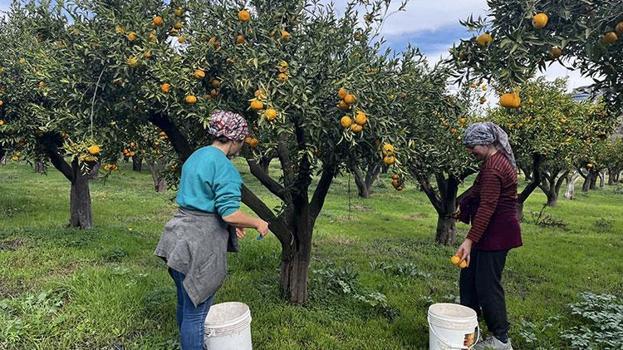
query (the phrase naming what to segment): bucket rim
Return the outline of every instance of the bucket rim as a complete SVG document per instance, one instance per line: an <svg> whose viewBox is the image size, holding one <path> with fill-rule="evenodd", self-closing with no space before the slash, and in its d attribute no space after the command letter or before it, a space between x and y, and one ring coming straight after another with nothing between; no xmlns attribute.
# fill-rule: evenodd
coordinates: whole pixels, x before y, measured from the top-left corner
<svg viewBox="0 0 623 350"><path fill-rule="evenodd" d="M205 321L205 328L217 329L228 328L234 325L251 319L251 314L249 306L247 304L240 302L225 302L223 303L215 304L210 307L210 312L214 308L220 309L230 306L242 307L242 313L238 316L227 320L218 324L210 323L209 316L209 311Z"/></svg>

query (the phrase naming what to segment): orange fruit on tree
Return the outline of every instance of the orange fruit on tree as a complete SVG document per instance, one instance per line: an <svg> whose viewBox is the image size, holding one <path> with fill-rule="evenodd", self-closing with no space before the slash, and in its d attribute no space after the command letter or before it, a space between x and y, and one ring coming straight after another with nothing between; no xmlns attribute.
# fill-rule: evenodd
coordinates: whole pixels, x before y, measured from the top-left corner
<svg viewBox="0 0 623 350"><path fill-rule="evenodd" d="M254 92L254 96L259 99L262 100L262 99L266 99L267 97L266 91L263 89L258 89Z"/></svg>
<svg viewBox="0 0 623 350"><path fill-rule="evenodd" d="M393 155L395 150L393 145L388 143L385 143L382 148L384 156L385 155Z"/></svg>
<svg viewBox="0 0 623 350"><path fill-rule="evenodd" d="M164 83L162 84L161 85L161 91L164 93L169 93L171 85L168 83Z"/></svg>
<svg viewBox="0 0 623 350"><path fill-rule="evenodd" d="M238 11L238 19L242 22L247 22L250 20L251 16L249 11L245 9Z"/></svg>
<svg viewBox="0 0 623 350"><path fill-rule="evenodd" d="M218 79L212 79L210 83L210 85L214 88L219 88L221 85L221 81Z"/></svg>
<svg viewBox="0 0 623 350"><path fill-rule="evenodd" d="M132 67L133 68L138 66L139 64L139 59L135 56L133 55L128 57L126 62L128 66Z"/></svg>
<svg viewBox="0 0 623 350"><path fill-rule="evenodd" d="M338 96L340 99L344 99L348 93L348 91L344 88L340 88L338 91Z"/></svg>
<svg viewBox="0 0 623 350"><path fill-rule="evenodd" d="M0 106L1 108L4 104L4 103L1 99L0 101Z"/></svg>
<svg viewBox="0 0 623 350"><path fill-rule="evenodd" d="M383 158L383 162L387 165L392 165L394 164L396 160L395 156L391 155L388 155Z"/></svg>
<svg viewBox="0 0 623 350"><path fill-rule="evenodd" d="M488 33L483 33L476 38L476 42L482 47L486 47L487 46L493 41L493 37Z"/></svg>
<svg viewBox="0 0 623 350"><path fill-rule="evenodd" d="M278 78L279 81L283 82L287 81L289 77L288 78L288 74L284 73L279 73L277 78Z"/></svg>
<svg viewBox="0 0 623 350"><path fill-rule="evenodd" d="M156 42L157 40L157 35L155 31L151 31L148 36L148 41L152 42Z"/></svg>
<svg viewBox="0 0 623 350"><path fill-rule="evenodd" d="M363 126L362 126L358 124L352 124L351 127L350 126L352 132L357 133L361 132L363 130Z"/></svg>
<svg viewBox="0 0 623 350"><path fill-rule="evenodd" d="M348 110L350 107L351 106L347 104L344 100L340 100L340 101L337 106L339 109L344 110Z"/></svg>
<svg viewBox="0 0 623 350"><path fill-rule="evenodd" d="M200 80L201 78L202 80L205 76L205 71L203 69L199 68L195 70L193 74L193 77Z"/></svg>
<svg viewBox="0 0 623 350"><path fill-rule="evenodd" d="M183 25L183 23L179 21L178 21L174 24L173 28L177 30L178 30L182 29Z"/></svg>
<svg viewBox="0 0 623 350"><path fill-rule="evenodd" d="M250 108L253 110L262 110L264 107L264 105L262 101L255 99L253 100L252 100L250 104Z"/></svg>
<svg viewBox="0 0 623 350"><path fill-rule="evenodd" d="M183 36L179 36L177 40L180 44L182 44L186 42L186 38L182 35Z"/></svg>
<svg viewBox="0 0 623 350"><path fill-rule="evenodd" d="M602 42L606 44L611 44L615 43L618 39L618 34L617 36L616 32L608 32L604 34L602 38Z"/></svg>
<svg viewBox="0 0 623 350"><path fill-rule="evenodd" d="M352 117L351 119L350 116L343 116L340 120L340 125L344 128L350 128L353 123Z"/></svg>
<svg viewBox="0 0 623 350"><path fill-rule="evenodd" d="M515 109L520 107L521 103L521 100L519 96L516 92L512 92L514 93L506 93L501 96L499 100L499 102L502 107Z"/></svg>
<svg viewBox="0 0 623 350"><path fill-rule="evenodd" d="M363 126L364 125L367 123L367 117L365 113L361 111L358 111L356 114L355 119L355 123Z"/></svg>
<svg viewBox="0 0 623 350"><path fill-rule="evenodd" d="M126 38L130 41L134 41L138 38L136 33L135 32L131 32L127 34Z"/></svg>
<svg viewBox="0 0 623 350"><path fill-rule="evenodd" d="M265 111L264 115L267 120L270 121L274 120L277 117L278 113L274 108L269 108Z"/></svg>
<svg viewBox="0 0 623 350"><path fill-rule="evenodd" d="M241 44L245 43L246 39L244 35L240 34L241 35L237 35L235 40L236 44Z"/></svg>
<svg viewBox="0 0 623 350"><path fill-rule="evenodd" d="M98 155L101 151L100 147L97 145L92 145L87 148L88 153L92 155Z"/></svg>
<svg viewBox="0 0 623 350"><path fill-rule="evenodd" d="M187 95L184 100L186 104L193 105L197 102L197 97L193 95Z"/></svg>
<svg viewBox="0 0 623 350"><path fill-rule="evenodd" d="M286 41L290 39L291 35L288 31L284 30L281 30L280 35L282 40Z"/></svg>
<svg viewBox="0 0 623 350"><path fill-rule="evenodd" d="M245 143L247 143L250 147L255 148L259 143L259 142L256 138L249 136L248 135L245 139Z"/></svg>
<svg viewBox="0 0 623 350"><path fill-rule="evenodd" d="M537 29L541 29L545 27L546 26L548 22L548 18L547 14L543 13L538 13L533 16L532 21L533 26Z"/></svg>
<svg viewBox="0 0 623 350"><path fill-rule="evenodd" d="M155 26L162 26L163 24L163 18L160 16L155 16L152 20L152 24Z"/></svg>
<svg viewBox="0 0 623 350"><path fill-rule="evenodd" d="M347 94L344 98L343 100L346 104L351 105L355 103L357 99L356 98L355 96L351 94Z"/></svg>
<svg viewBox="0 0 623 350"><path fill-rule="evenodd" d="M623 34L623 21L620 22L619 21L615 27L615 32L619 35Z"/></svg>
<svg viewBox="0 0 623 350"><path fill-rule="evenodd" d="M0 126L1 126L5 125L5 121L2 119L0 119Z"/></svg>
<svg viewBox="0 0 623 350"><path fill-rule="evenodd" d="M178 7L177 9L176 7L175 13L174 11L175 15L175 16L180 17L182 17L184 13L184 9L182 7Z"/></svg>
<svg viewBox="0 0 623 350"><path fill-rule="evenodd" d="M391 176L392 180L400 180L400 175L396 174L394 174Z"/></svg>
<svg viewBox="0 0 623 350"><path fill-rule="evenodd" d="M556 59L560 57L562 54L562 49L559 47L555 46L551 48L550 48L549 52L552 59Z"/></svg>

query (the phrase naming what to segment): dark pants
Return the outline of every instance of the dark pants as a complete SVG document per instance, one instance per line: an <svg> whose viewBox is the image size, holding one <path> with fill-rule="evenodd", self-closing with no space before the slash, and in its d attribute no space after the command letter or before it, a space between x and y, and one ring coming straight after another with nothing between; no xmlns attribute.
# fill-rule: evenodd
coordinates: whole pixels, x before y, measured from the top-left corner
<svg viewBox="0 0 623 350"><path fill-rule="evenodd" d="M182 284L185 277L184 274L173 269L169 268L169 272L175 283L177 291L177 301L176 316L178 327L180 332L181 350L203 350L204 346L205 320L214 298L214 294L204 302L195 307Z"/></svg>
<svg viewBox="0 0 623 350"><path fill-rule="evenodd" d="M502 273L505 263L508 250L500 251L486 251L472 250L470 257L470 265L466 268L461 270L459 283L461 304L469 307L475 310L479 318L484 317L488 330L501 341L506 341L508 337L509 324L506 310L504 289L501 283Z"/></svg>

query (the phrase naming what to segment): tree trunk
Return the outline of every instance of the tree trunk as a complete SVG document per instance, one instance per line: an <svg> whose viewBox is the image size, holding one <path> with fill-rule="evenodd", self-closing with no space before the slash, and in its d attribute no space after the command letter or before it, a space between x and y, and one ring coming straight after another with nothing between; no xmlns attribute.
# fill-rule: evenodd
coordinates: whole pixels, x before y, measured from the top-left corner
<svg viewBox="0 0 623 350"><path fill-rule="evenodd" d="M436 242L445 245L451 245L455 243L456 239L456 220L447 214L438 214L438 217L436 231Z"/></svg>
<svg viewBox="0 0 623 350"><path fill-rule="evenodd" d="M518 196L517 201L517 210L518 220L521 221L523 220L523 210L524 204L527 199L533 192L541 183L542 174L541 173L541 164L543 161L542 155L536 153L532 155L533 166L532 164L532 180L523 190Z"/></svg>
<svg viewBox="0 0 623 350"><path fill-rule="evenodd" d="M602 188L604 187L605 183L605 174L603 172L599 172L598 174L599 180L599 187Z"/></svg>
<svg viewBox="0 0 623 350"><path fill-rule="evenodd" d="M269 174L269 167L271 162L273 158L271 157L261 157L259 162L259 166L268 174Z"/></svg>
<svg viewBox="0 0 623 350"><path fill-rule="evenodd" d="M167 183L162 174L166 165L164 159L155 159L147 158L146 161L153 181L155 192L165 192L167 188Z"/></svg>
<svg viewBox="0 0 623 350"><path fill-rule="evenodd" d="M36 160L38 161L35 161L34 169L36 173L43 174L45 174L47 169L45 168L47 168L44 161L40 160Z"/></svg>
<svg viewBox="0 0 623 350"><path fill-rule="evenodd" d="M74 159L72 163L73 179L71 182L70 201L70 227L77 227L83 229L89 229L93 227L92 218L91 202L88 178L88 174L82 174L78 160Z"/></svg>
<svg viewBox="0 0 623 350"><path fill-rule="evenodd" d="M98 162L94 164L89 171L88 176L89 179L95 179L98 177L100 166L101 168L101 164L102 163Z"/></svg>
<svg viewBox="0 0 623 350"><path fill-rule="evenodd" d="M132 161L133 171L141 172L142 170L142 159L140 156L136 155L132 157Z"/></svg>
<svg viewBox="0 0 623 350"><path fill-rule="evenodd" d="M547 198L547 206L552 207L556 206L559 194L558 193L555 188L556 187L552 187L546 194Z"/></svg>
<svg viewBox="0 0 623 350"><path fill-rule="evenodd" d="M310 239L306 242L300 240L298 246L292 251L285 247L282 251L282 257L280 277L280 285L283 296L288 299L291 303L298 304L304 304L307 300L308 294L307 287L308 271L310 263L311 251L311 235L308 235Z"/></svg>
<svg viewBox="0 0 623 350"><path fill-rule="evenodd" d="M365 175L365 177L360 169L356 166L351 167L351 171L353 174L358 191L359 197L365 198L369 198L372 192L372 187L379 175L382 167L378 163L373 165L369 165Z"/></svg>
<svg viewBox="0 0 623 350"><path fill-rule="evenodd" d="M572 173L567 174L566 178L567 184L567 189L564 195L565 198L570 200L574 199L575 195L575 185L576 181L580 178L580 176L577 171L575 171Z"/></svg>
<svg viewBox="0 0 623 350"><path fill-rule="evenodd" d="M587 176L586 174L585 180L582 187L582 192L587 192L591 189L591 185L592 185L594 189L594 181L596 180L595 175L592 171L588 171Z"/></svg>
<svg viewBox="0 0 623 350"><path fill-rule="evenodd" d="M608 168L608 183L606 183L610 186L614 184L615 182L615 175L614 169L610 168Z"/></svg>

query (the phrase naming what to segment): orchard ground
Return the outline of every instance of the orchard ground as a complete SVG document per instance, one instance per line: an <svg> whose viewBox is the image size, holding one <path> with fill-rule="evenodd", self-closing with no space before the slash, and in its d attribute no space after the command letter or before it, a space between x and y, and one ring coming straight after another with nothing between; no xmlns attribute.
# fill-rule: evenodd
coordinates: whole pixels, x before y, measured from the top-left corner
<svg viewBox="0 0 623 350"><path fill-rule="evenodd" d="M84 231L67 228L69 186L60 173L51 169L47 176L37 175L28 164L11 162L0 170L0 349L178 349L175 316L175 290L162 262L152 254L163 226L175 210L173 191L155 193L148 173L131 172L131 164L122 164L120 172L91 182L95 229ZM383 174L370 199L358 199L354 182L346 176L337 178L315 228L310 279L310 301L303 307L290 305L280 297L278 284L280 247L274 236L258 242L252 229L241 243L241 253L229 255L229 275L215 302L240 301L250 305L253 317L252 330L255 349L420 349L428 346L427 307L434 302L454 302L458 300L458 271L448 260L456 248L433 244L437 216L424 194L411 183L400 193L391 188L389 176ZM566 348L571 343L560 334L579 324L569 305L581 301L580 293L610 294L623 299L623 265L620 260L623 243L623 190L619 187L608 187L587 193L578 192L576 201L560 200L556 208L547 208L539 221L553 225L536 225L532 212L539 212L546 198L539 190L527 200L523 228L524 246L509 253L504 278L514 348ZM240 162L246 184L262 198L271 198ZM464 237L469 226L459 224L459 243ZM267 200L272 207L279 205L275 198ZM555 227L557 221L567 227Z"/></svg>

